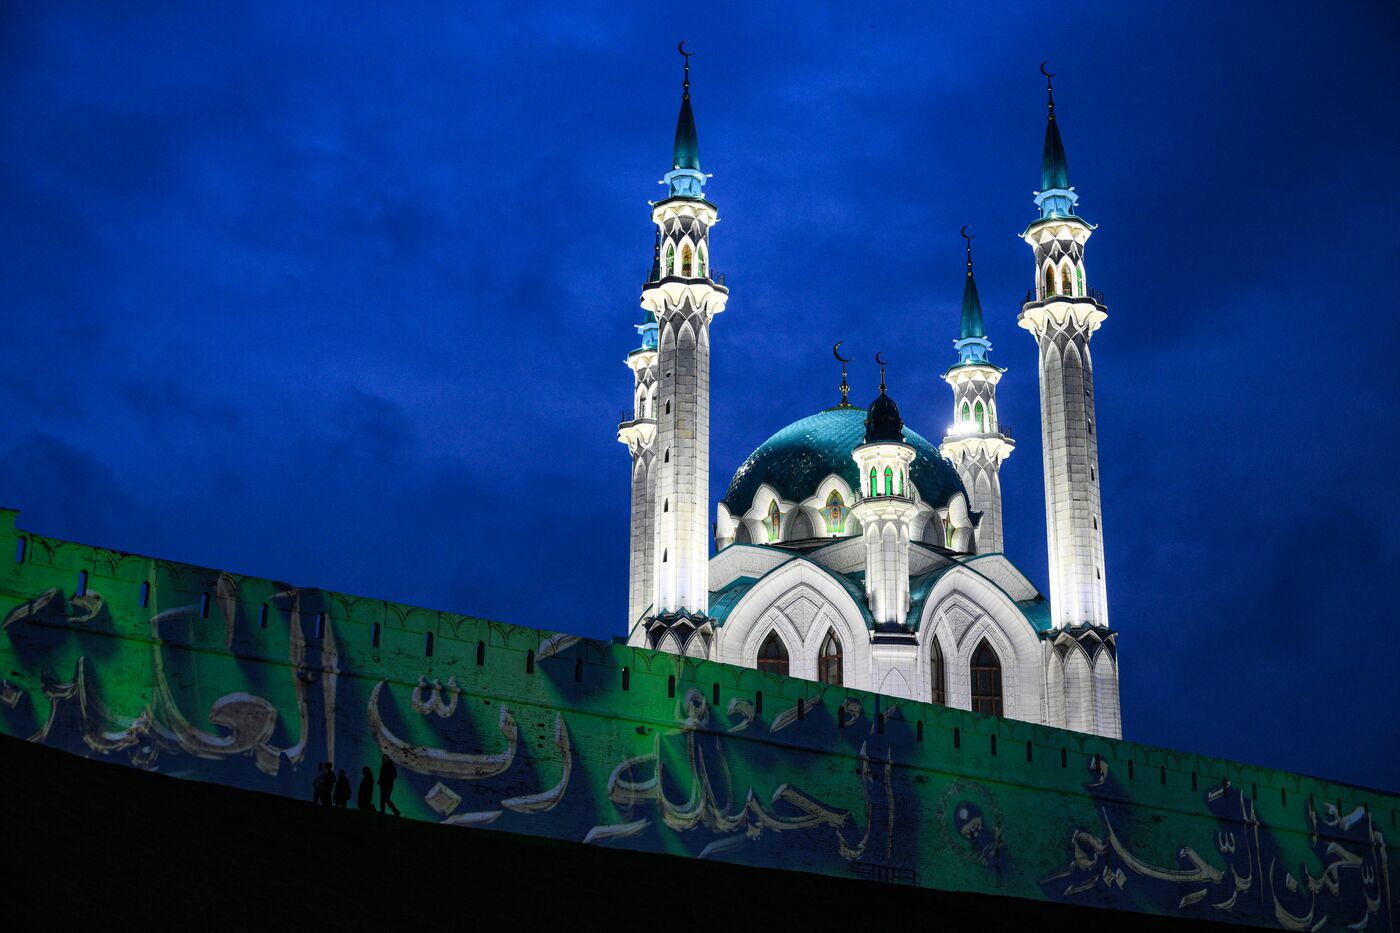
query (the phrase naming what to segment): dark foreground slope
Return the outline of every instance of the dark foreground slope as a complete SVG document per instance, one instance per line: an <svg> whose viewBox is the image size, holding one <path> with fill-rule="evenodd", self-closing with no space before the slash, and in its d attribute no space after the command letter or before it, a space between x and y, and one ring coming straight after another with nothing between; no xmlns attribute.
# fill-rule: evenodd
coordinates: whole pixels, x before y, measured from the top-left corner
<svg viewBox="0 0 1400 933"><path fill-rule="evenodd" d="M796 920L829 929L878 929L923 918L944 930L1077 926L1090 929L1185 930L1177 921L985 896L947 894L864 880L848 880L613 850L476 829L442 827L351 811L326 810L292 800L139 772L0 737L0 911L10 929L77 923L156 930L384 930L481 924L588 929L596 927L714 929L768 922L790 928Z"/></svg>

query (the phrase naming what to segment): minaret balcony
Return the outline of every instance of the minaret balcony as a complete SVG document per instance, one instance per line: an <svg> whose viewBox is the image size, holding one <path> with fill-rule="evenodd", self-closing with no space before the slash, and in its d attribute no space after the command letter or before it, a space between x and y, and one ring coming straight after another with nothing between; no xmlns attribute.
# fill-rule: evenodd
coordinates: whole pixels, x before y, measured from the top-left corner
<svg viewBox="0 0 1400 933"><path fill-rule="evenodd" d="M618 424L618 441L628 446L633 453L652 444L655 438L657 427L656 418L635 417L630 420L623 420ZM627 414L624 410L621 418L626 419Z"/></svg>
<svg viewBox="0 0 1400 933"><path fill-rule="evenodd" d="M1106 307L1103 294L1098 288L1088 287L1083 290L1083 294L1070 294L1041 286L1028 289L1022 306L1053 301L1080 302L1091 302L1101 307Z"/></svg>
<svg viewBox="0 0 1400 933"><path fill-rule="evenodd" d="M716 288L727 292L724 273L711 273L695 277L688 277L676 275L668 275L659 279L647 278L646 287L652 287L658 285L670 283L679 283L685 285L707 283Z"/></svg>
<svg viewBox="0 0 1400 933"><path fill-rule="evenodd" d="M949 439L976 438L998 438L1010 441L1014 436L1010 425L1004 422L999 422L989 427L980 426L974 421L967 422L957 422L949 426L944 436Z"/></svg>

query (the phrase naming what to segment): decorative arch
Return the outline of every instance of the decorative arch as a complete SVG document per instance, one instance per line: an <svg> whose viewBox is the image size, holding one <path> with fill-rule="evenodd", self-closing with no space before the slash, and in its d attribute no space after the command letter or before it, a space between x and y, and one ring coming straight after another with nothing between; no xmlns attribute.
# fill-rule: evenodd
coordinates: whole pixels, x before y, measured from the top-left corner
<svg viewBox="0 0 1400 933"><path fill-rule="evenodd" d="M1020 609L1001 587L965 564L957 564L941 575L928 595L919 621L920 643L917 668L921 671L918 696L932 696L932 645L938 643L945 661L947 705L970 710L972 697L970 678L973 654L981 641L986 640L1001 660L1004 717L1034 722L1041 722L1044 691L1042 644Z"/></svg>
<svg viewBox="0 0 1400 933"><path fill-rule="evenodd" d="M822 516L828 534L837 535L844 533L847 516L849 512L844 499L839 490L833 488L827 496L823 508Z"/></svg>
<svg viewBox="0 0 1400 933"><path fill-rule="evenodd" d="M666 254L664 276L675 276L675 250L674 243L668 243Z"/></svg>
<svg viewBox="0 0 1400 933"><path fill-rule="evenodd" d="M1047 298L1056 294L1056 274L1053 266L1048 260L1042 271L1043 297Z"/></svg>
<svg viewBox="0 0 1400 933"><path fill-rule="evenodd" d="M757 666L760 671L781 676L788 676L790 667L790 656L785 643L776 630L770 630L760 646L757 657Z"/></svg>
<svg viewBox="0 0 1400 933"><path fill-rule="evenodd" d="M1000 658L986 637L979 640L971 655L969 667L971 706L973 712L1002 716L1004 711L1003 666Z"/></svg>
<svg viewBox="0 0 1400 933"><path fill-rule="evenodd" d="M786 540L794 541L803 540L816 537L816 533L810 516L805 509L800 506L795 506L789 513L788 527L786 531Z"/></svg>
<svg viewBox="0 0 1400 933"><path fill-rule="evenodd" d="M826 684L840 686L844 684L844 659L845 653L841 642L834 629L829 627L819 643L817 659L817 681Z"/></svg>
<svg viewBox="0 0 1400 933"><path fill-rule="evenodd" d="M709 278L707 249L705 244L702 240L697 249L697 256L699 277L704 278Z"/></svg>
<svg viewBox="0 0 1400 933"><path fill-rule="evenodd" d="M947 706L947 677L946 662L937 637L930 639L929 659L930 675L930 699L932 703Z"/></svg>
<svg viewBox="0 0 1400 933"><path fill-rule="evenodd" d="M821 642L829 631L835 630L844 650L843 673L848 687L869 690L870 664L870 643L864 615L848 590L826 569L806 558L794 557L770 571L753 585L731 610L719 631L714 660L752 668L757 666L758 649L770 631L777 631L790 653L790 675L816 681L816 662Z"/></svg>
<svg viewBox="0 0 1400 933"><path fill-rule="evenodd" d="M1119 708L1119 695L1116 659L1112 651L1103 646L1094 659L1092 674L1092 680L1095 711L1095 733L1116 738L1121 737L1121 724Z"/></svg>
<svg viewBox="0 0 1400 933"><path fill-rule="evenodd" d="M979 399L976 403L974 411L974 420L977 426L979 433L986 433L987 429L987 425L986 410L983 402Z"/></svg>
<svg viewBox="0 0 1400 933"><path fill-rule="evenodd" d="M693 251L691 245L688 241L683 243L681 251L681 258L680 275L684 278L693 278L694 266Z"/></svg>
<svg viewBox="0 0 1400 933"><path fill-rule="evenodd" d="M1066 729L1082 732L1093 732L1095 723L1092 675L1090 661L1084 649L1079 644L1070 644L1064 660L1064 693L1066 712Z"/></svg>
<svg viewBox="0 0 1400 933"><path fill-rule="evenodd" d="M1061 294L1068 296L1074 295L1073 284L1071 274L1071 265L1068 259L1062 262L1060 269L1060 276Z"/></svg>

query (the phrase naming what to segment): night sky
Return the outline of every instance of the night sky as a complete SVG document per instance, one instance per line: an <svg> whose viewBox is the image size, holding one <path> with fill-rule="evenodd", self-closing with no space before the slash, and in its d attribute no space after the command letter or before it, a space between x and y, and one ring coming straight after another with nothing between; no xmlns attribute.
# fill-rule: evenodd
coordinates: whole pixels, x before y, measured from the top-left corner
<svg viewBox="0 0 1400 933"><path fill-rule="evenodd" d="M970 223L993 360L1008 368L997 398L1018 446L1002 473L1009 556L1042 588L1047 582L1035 344L1014 322L1034 266L1017 234L1033 216L1046 104L1038 63L1049 58L1079 212L1100 227L1087 248L1088 282L1104 291L1110 318L1093 340L1111 621L1121 633L1123 732L1135 740L1400 789L1397 439L1400 176L1400 15L1392 2L1335 4L1075 4L1018 8L966 3L779 13L762 4L458 7L264 5L260 7L5 5L0 11L0 354L0 503L22 509L21 528L62 538L539 627L605 637L625 629L629 455L614 439L653 241L647 199L660 199L680 97L679 39L689 39L702 164L723 220L711 237L713 268L727 274L732 299L713 327L712 501L747 454L779 427L838 401L831 344L846 339L856 402L876 394L875 351L887 352L890 388L910 426L936 442L951 419L951 392L938 376L952 361L964 267L959 227Z"/></svg>

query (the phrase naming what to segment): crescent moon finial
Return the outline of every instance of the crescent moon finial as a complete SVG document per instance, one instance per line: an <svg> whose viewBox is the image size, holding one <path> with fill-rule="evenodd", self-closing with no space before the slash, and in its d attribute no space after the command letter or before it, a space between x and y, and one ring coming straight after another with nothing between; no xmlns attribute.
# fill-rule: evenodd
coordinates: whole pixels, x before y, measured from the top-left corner
<svg viewBox="0 0 1400 933"><path fill-rule="evenodd" d="M684 57L684 92L687 98L689 94L689 57L695 53L686 51L684 48L687 40L681 40L678 46L678 52Z"/></svg>
<svg viewBox="0 0 1400 933"><path fill-rule="evenodd" d="M1048 59L1040 64L1040 72L1048 79L1052 79L1057 73L1051 73L1046 70L1046 66L1048 65Z"/></svg>
<svg viewBox="0 0 1400 933"><path fill-rule="evenodd" d="M833 353L836 359L842 363L842 377L840 386L841 400L839 407L846 408L851 407L848 400L849 390L848 377L846 364L850 362L852 358L845 358L840 356L839 351L840 346L845 341L838 341L833 348Z"/></svg>
<svg viewBox="0 0 1400 933"><path fill-rule="evenodd" d="M966 232L969 225L964 225L961 229L960 233L966 242L967 256L967 270L968 276L972 276L972 249L971 242L974 237Z"/></svg>
<svg viewBox="0 0 1400 933"><path fill-rule="evenodd" d="M875 360L880 367L880 391L883 396L886 390L885 377L885 370L886 362L882 357L883 351L880 351L875 354Z"/></svg>
<svg viewBox="0 0 1400 933"><path fill-rule="evenodd" d="M1048 108L1053 119L1054 104L1053 99L1053 82L1052 80L1056 73L1047 72L1046 67L1048 60L1041 62L1040 71L1047 79Z"/></svg>
<svg viewBox="0 0 1400 933"><path fill-rule="evenodd" d="M882 358L883 351L880 351L875 354L875 360L879 366L885 366L886 362Z"/></svg>

